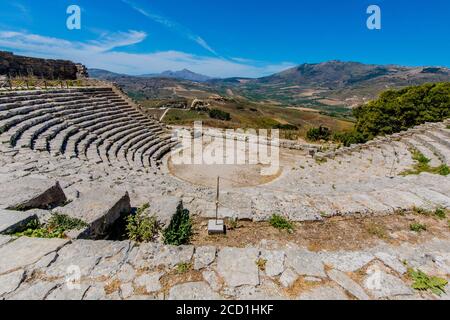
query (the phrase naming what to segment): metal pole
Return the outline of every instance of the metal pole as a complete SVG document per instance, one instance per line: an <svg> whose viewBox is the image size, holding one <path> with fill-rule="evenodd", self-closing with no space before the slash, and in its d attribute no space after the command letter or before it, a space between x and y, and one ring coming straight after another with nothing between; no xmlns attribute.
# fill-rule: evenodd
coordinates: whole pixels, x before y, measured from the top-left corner
<svg viewBox="0 0 450 320"><path fill-rule="evenodd" d="M217 180L217 185L216 202L216 223L218 220L218 215L219 199L219 192L220 182L220 178L218 175Z"/></svg>

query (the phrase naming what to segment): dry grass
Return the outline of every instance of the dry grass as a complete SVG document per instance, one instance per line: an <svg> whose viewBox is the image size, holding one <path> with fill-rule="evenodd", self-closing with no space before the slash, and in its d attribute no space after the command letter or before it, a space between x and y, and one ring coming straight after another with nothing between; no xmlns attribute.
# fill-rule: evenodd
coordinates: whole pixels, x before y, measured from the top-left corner
<svg viewBox="0 0 450 320"><path fill-rule="evenodd" d="M286 243L294 243L308 248L313 251L330 250L357 250L376 245L381 240L396 245L404 242L417 243L430 240L435 237L440 238L449 238L448 221L432 216L419 216L411 212L402 215L398 214L383 216L361 217L332 217L320 222L314 222L294 223L295 228L293 234L275 229L267 222L239 221L239 228L227 231L226 235L208 236L205 224L205 220L198 217L194 219L194 236L191 242L197 246L201 245L228 246L237 247L256 246L263 240L274 241L281 244ZM411 232L410 227L412 220L427 225L427 231L419 233Z"/></svg>

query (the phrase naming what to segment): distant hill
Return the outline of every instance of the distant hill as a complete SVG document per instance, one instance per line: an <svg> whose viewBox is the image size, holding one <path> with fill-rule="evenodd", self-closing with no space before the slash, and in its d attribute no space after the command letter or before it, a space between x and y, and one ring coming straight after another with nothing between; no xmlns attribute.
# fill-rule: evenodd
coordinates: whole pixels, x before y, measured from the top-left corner
<svg viewBox="0 0 450 320"><path fill-rule="evenodd" d="M184 80L192 81L197 82L205 82L213 78L207 76L195 73L187 69L184 69L180 71L165 71L161 73L155 74L146 74L135 76L131 76L123 74L120 74L100 69L89 69L89 73L93 78L102 79L106 80L121 77L128 77L151 78L166 78Z"/></svg>
<svg viewBox="0 0 450 320"><path fill-rule="evenodd" d="M235 94L258 100L276 101L282 103L316 108L331 112L340 111L344 108L354 107L376 98L382 92L388 89L395 89L402 88L407 86L450 81L450 69L442 67L407 67L392 65L372 65L355 62L330 61L321 63L305 64L265 77L256 79L236 78L215 80L211 83L221 92L225 93L231 91Z"/></svg>
<svg viewBox="0 0 450 320"><path fill-rule="evenodd" d="M180 71L165 71L159 74L150 74L140 76L142 77L150 77L155 78L153 77L171 78L185 80L200 82L205 82L212 79L212 78L201 74L195 73L187 69L184 69Z"/></svg>

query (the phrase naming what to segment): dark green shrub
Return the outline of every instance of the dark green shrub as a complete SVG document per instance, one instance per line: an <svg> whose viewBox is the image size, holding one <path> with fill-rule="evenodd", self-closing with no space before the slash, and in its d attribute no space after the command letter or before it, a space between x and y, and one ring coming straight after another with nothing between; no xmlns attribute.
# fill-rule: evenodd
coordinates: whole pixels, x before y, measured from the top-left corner
<svg viewBox="0 0 450 320"><path fill-rule="evenodd" d="M355 127L355 132L362 134L363 137L369 140L379 135L392 134L426 122L438 122L450 117L450 82L442 82L444 83L427 84L409 87L398 90L389 90L381 94L379 98L353 110L353 114L357 120Z"/></svg>
<svg viewBox="0 0 450 320"><path fill-rule="evenodd" d="M210 109L208 113L210 118L226 121L230 121L231 120L231 116L230 113L217 109Z"/></svg>
<svg viewBox="0 0 450 320"><path fill-rule="evenodd" d="M318 128L311 128L307 131L306 136L308 140L313 141L325 140L329 140L331 136L331 132L329 128L321 126Z"/></svg>
<svg viewBox="0 0 450 320"><path fill-rule="evenodd" d="M189 244L190 240L192 236L192 221L190 217L188 209L184 209L182 204L180 204L177 209L176 214L172 218L170 223L168 227L163 231L164 241L165 244L174 245L178 246L181 245Z"/></svg>

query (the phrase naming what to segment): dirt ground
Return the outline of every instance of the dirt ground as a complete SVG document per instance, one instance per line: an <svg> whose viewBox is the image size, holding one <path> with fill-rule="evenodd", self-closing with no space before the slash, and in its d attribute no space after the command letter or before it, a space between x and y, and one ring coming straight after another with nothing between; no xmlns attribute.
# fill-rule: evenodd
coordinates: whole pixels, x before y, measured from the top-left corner
<svg viewBox="0 0 450 320"><path fill-rule="evenodd" d="M173 154L168 160L168 167L170 174L182 180L201 186L215 187L218 175L221 177L221 189L229 189L256 186L268 183L277 179L282 173L285 168L293 166L296 160L303 156L304 152L279 148L279 166L275 173L270 175L262 175L262 169L270 166L263 164L248 164L249 155L249 151L246 150L247 164L179 164L173 161ZM207 156L219 149L223 148L224 157L226 157L229 146L220 139L219 140L209 141L203 144L203 154ZM187 147L183 152L194 154L194 149ZM232 152L242 152L243 150L237 148Z"/></svg>
<svg viewBox="0 0 450 320"><path fill-rule="evenodd" d="M237 228L233 230L227 230L227 235L208 236L207 231L207 220L195 218L195 233L192 243L197 246L204 245L242 247L258 245L261 240L275 241L280 244L293 243L307 248L312 251L328 250L332 251L341 250L357 250L376 245L380 240L393 245L399 245L406 242L413 243L419 243L436 238L444 239L450 237L449 214L445 219L409 212L411 213L396 214L385 216L361 217L333 217L320 222L314 222L294 223L294 233L276 229L267 222L258 222L240 221ZM420 232L411 231L409 226L414 223L420 223L426 225L427 230Z"/></svg>

